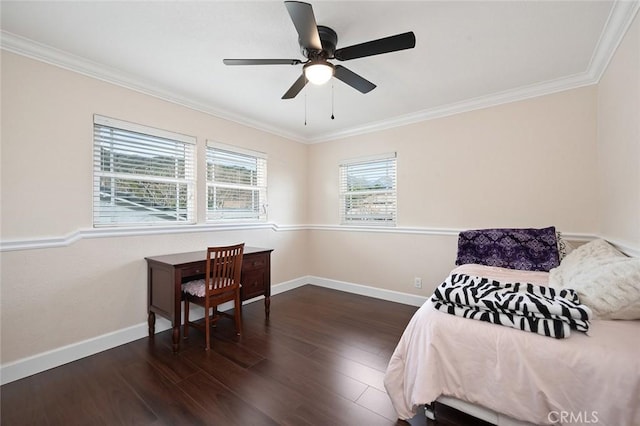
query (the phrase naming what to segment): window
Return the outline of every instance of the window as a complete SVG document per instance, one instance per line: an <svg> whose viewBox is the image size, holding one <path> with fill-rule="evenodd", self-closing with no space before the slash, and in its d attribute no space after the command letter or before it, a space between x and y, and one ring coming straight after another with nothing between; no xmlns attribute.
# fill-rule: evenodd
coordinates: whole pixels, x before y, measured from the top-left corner
<svg viewBox="0 0 640 426"><path fill-rule="evenodd" d="M96 115L94 119L94 185L93 218L94 226L120 226L186 224L195 223L195 138Z"/></svg>
<svg viewBox="0 0 640 426"><path fill-rule="evenodd" d="M266 221L267 195L267 158L265 154L211 142L207 143L207 221L245 220Z"/></svg>
<svg viewBox="0 0 640 426"><path fill-rule="evenodd" d="M378 156L346 161L340 165L340 212L342 224L383 225L395 226L396 218L396 153Z"/></svg>

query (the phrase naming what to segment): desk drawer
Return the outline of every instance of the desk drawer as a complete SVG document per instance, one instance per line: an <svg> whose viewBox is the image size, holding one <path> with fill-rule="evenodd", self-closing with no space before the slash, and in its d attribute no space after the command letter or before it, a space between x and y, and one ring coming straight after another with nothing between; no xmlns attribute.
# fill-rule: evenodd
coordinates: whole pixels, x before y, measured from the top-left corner
<svg viewBox="0 0 640 426"><path fill-rule="evenodd" d="M269 253L265 254L252 254L243 256L243 261L242 270L243 272L248 271L256 270L265 269L268 263L269 259Z"/></svg>
<svg viewBox="0 0 640 426"><path fill-rule="evenodd" d="M205 272L205 265L204 263L200 265L195 265L189 266L182 268L182 277L185 278L185 277L204 276Z"/></svg>
<svg viewBox="0 0 640 426"><path fill-rule="evenodd" d="M254 269L249 271L243 271L242 278L242 286L241 290L242 300L245 300L265 294L266 287L267 283L265 279L265 270Z"/></svg>

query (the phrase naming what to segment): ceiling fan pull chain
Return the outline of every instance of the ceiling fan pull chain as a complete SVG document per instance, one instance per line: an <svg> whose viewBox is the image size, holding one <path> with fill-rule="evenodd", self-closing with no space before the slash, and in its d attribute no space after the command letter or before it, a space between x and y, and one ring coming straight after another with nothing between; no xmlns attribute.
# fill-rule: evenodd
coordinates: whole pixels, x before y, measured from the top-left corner
<svg viewBox="0 0 640 426"><path fill-rule="evenodd" d="M305 91L305 100L304 117L304 124L306 127L307 123L307 94Z"/></svg>
<svg viewBox="0 0 640 426"><path fill-rule="evenodd" d="M332 99L331 110L331 119L333 120L335 119L334 114L334 86L332 83L332 96L331 101Z"/></svg>

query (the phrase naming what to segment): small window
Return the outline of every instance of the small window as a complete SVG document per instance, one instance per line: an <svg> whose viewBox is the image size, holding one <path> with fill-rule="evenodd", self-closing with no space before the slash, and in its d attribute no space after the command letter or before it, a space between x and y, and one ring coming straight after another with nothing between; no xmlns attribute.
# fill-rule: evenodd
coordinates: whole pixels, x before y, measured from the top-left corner
<svg viewBox="0 0 640 426"><path fill-rule="evenodd" d="M95 227L109 226L162 225L195 223L195 138L96 115L94 119L94 171L93 222Z"/></svg>
<svg viewBox="0 0 640 426"><path fill-rule="evenodd" d="M345 161L340 166L340 214L342 224L381 225L394 226L396 222L396 153Z"/></svg>
<svg viewBox="0 0 640 426"><path fill-rule="evenodd" d="M267 158L265 154L211 142L207 143L207 221L267 221Z"/></svg>

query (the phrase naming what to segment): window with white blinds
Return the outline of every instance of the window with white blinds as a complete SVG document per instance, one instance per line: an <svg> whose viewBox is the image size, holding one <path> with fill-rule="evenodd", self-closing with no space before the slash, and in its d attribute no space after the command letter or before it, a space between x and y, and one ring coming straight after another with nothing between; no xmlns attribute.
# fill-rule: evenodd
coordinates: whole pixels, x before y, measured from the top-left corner
<svg viewBox="0 0 640 426"><path fill-rule="evenodd" d="M394 226L396 222L396 153L345 161L339 166L340 174L339 180L340 190L340 215L342 224L383 225Z"/></svg>
<svg viewBox="0 0 640 426"><path fill-rule="evenodd" d="M95 227L106 226L122 226L188 224L195 223L195 138L187 136L96 115L94 119L94 147L93 152L94 172L93 221Z"/></svg>
<svg viewBox="0 0 640 426"><path fill-rule="evenodd" d="M267 158L265 154L211 142L207 142L207 221L267 221Z"/></svg>

